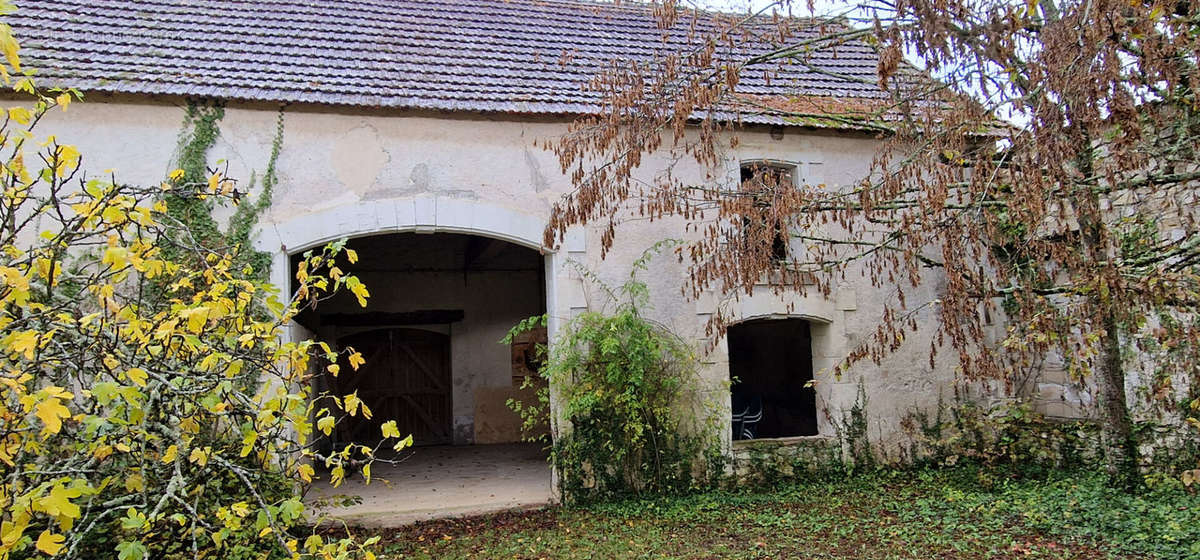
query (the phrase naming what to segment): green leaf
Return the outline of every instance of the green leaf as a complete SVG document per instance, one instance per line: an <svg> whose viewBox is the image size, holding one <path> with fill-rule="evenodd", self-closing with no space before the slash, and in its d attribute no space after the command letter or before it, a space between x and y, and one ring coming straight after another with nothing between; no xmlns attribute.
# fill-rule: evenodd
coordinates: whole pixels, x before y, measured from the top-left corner
<svg viewBox="0 0 1200 560"><path fill-rule="evenodd" d="M118 560L141 560L146 556L147 550L144 544L140 541L125 541L117 545L116 549L118 552Z"/></svg>

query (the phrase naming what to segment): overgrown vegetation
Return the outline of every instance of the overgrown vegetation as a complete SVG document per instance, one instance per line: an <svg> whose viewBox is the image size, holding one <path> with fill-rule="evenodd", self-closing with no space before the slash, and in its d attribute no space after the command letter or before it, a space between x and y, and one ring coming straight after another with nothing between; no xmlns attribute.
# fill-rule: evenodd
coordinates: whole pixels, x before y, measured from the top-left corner
<svg viewBox="0 0 1200 560"><path fill-rule="evenodd" d="M199 184L212 180L226 188L221 194L237 205L223 231L214 213L218 208L217 199L188 198L167 192L166 199L170 218L181 226L182 231L190 238L190 243L216 251L235 251L239 268L247 265L255 278L266 280L269 274L270 254L250 248L251 236L261 214L270 206L277 178L277 162L282 149L284 134L284 113L282 107L278 113L270 151L261 182L261 189L252 200L247 200L248 194L255 190L258 176L253 173L246 189L239 189L236 180L228 177L223 160L218 160L213 167L209 165L209 152L220 136L219 125L225 114L224 107L218 100L190 100L187 106L177 149L177 165L182 174L180 178L184 183ZM163 246L168 255L178 258L186 253L184 245L172 242Z"/></svg>
<svg viewBox="0 0 1200 560"><path fill-rule="evenodd" d="M284 298L245 262L242 244L223 244L207 212L236 195L234 180L205 168L200 146L210 146L220 109L195 110L196 132L189 141L187 168L174 171L159 185L128 185L109 175L89 175L81 166L83 155L63 138L37 138L35 127L49 110L66 110L79 96L73 91L39 90L21 63L9 26L0 24L1 74L25 104L8 108L0 130L0 328L0 384L0 558L198 558L371 557L364 542L314 535L297 488L314 480L313 462L324 462L337 484L350 468L369 476L375 449L353 444L323 456L314 449L313 432L331 433L339 417L371 414L355 395L313 394L307 381L313 369L324 368L336 374L339 353L319 341L286 342L282 333L301 306L346 288L365 302L366 288L337 264L357 257L338 242L304 256L297 279L298 294ZM388 445L407 446L392 422L384 424L382 436ZM0 14L11 13L12 5L0 0ZM347 350L353 367L362 357Z"/></svg>
<svg viewBox="0 0 1200 560"><path fill-rule="evenodd" d="M551 445L551 460L558 473L563 500L570 502L588 502L628 494L665 494L694 489L713 479L720 454L715 424L699 391L698 363L691 344L644 316L648 300L647 286L636 277L666 243L648 250L634 263L627 282L615 289L606 286L596 276L581 268L581 272L607 292L616 308L609 312L585 312L565 323L539 374L547 383L540 391L538 404L509 403L522 415L529 430L545 419L552 399L562 423ZM545 317L535 317L514 327L504 342L508 343L520 333L545 324Z"/></svg>
<svg viewBox="0 0 1200 560"><path fill-rule="evenodd" d="M691 11L675 0L654 4L663 41L643 60L613 65L585 85L600 98L599 110L579 118L549 145L573 185L552 211L545 238L548 246L583 224L603 227L602 252L619 240L627 220L684 219L693 235L677 255L691 266L682 288L696 297L709 291L728 299L751 291L768 274L776 291L828 296L849 277L891 294L872 315L879 323L842 358L841 370L867 359L878 364L922 333L931 334L930 359L952 352L954 369L966 380L1011 383L1052 356L1095 384L1094 416L1101 429L1105 466L1114 482L1133 490L1139 478L1126 380L1131 366L1123 352L1136 337L1176 351L1176 359L1156 363L1172 378L1200 385L1200 324L1187 320L1143 326L1162 313L1191 318L1200 313L1200 172L1196 168L1200 114L1197 103L1200 3L1171 1L1063 0L913 0L818 3L778 0L756 4L757 13L738 17ZM723 169L754 151L738 150L741 114L765 114L785 124L833 126L881 135L868 172L832 185L756 180L736 189ZM853 74L828 61L845 47L877 54L874 75ZM805 86L809 75L822 75L865 91L845 99ZM720 334L737 313L717 306L710 332ZM774 249L781 229L792 234L785 263ZM694 161L701 174L674 164L646 170L642 165L664 161ZM758 77L788 91L766 92ZM824 12L791 19L780 14L812 13L819 3ZM1200 411L1200 400L1193 396L1185 406Z"/></svg>
<svg viewBox="0 0 1200 560"><path fill-rule="evenodd" d="M1056 469L1076 469L1095 466L1100 453L1098 430L1094 423L1080 420L1072 421L1051 420L1036 412L1028 402L1010 401L987 407L971 402L945 406L940 403L933 416L920 411L911 412L901 423L910 439L906 457L917 465L934 466L954 466L961 463L973 464L992 474L979 480L986 484L998 475L1042 476Z"/></svg>
<svg viewBox="0 0 1200 560"><path fill-rule="evenodd" d="M1035 559L1080 560L1150 558L1178 560L1200 557L1200 497L1182 490L1177 482L1157 486L1144 495L1130 495L1108 488L1101 472L1055 471L1042 478L999 478L988 488L978 486L979 469L961 467L947 470L871 471L847 478L815 480L778 487L767 492L717 492L661 499L638 499L587 507L429 523L385 535L383 549L389 558L589 558L736 559L766 558L923 560L931 558L976 559Z"/></svg>

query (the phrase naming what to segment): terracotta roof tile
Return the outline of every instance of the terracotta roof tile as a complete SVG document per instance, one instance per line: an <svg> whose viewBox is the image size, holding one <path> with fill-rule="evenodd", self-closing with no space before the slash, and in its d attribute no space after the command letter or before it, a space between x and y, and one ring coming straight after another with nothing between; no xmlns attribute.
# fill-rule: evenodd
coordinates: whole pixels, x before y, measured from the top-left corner
<svg viewBox="0 0 1200 560"><path fill-rule="evenodd" d="M64 85L94 92L204 96L242 100L466 111L573 114L595 111L599 94L582 90L582 84L613 61L646 59L657 49L687 44L686 21L667 33L657 28L647 8L628 2L618 5L560 0L525 2L498 0L323 0L23 0L11 23L23 43L26 62L39 69L42 84ZM757 97L802 95L841 98L878 98L881 92L869 82L875 80L876 52L861 42L810 55L826 74L792 67L768 81L758 71L742 77L739 92ZM841 80L829 74L854 76L855 80ZM565 52L570 53L569 63L559 63Z"/></svg>

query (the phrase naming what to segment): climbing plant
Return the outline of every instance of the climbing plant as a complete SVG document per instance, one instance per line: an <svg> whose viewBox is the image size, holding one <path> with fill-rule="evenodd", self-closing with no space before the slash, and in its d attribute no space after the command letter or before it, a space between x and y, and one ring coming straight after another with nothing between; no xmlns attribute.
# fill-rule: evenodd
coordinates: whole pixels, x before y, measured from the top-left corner
<svg viewBox="0 0 1200 560"><path fill-rule="evenodd" d="M186 184L198 185L206 183L210 177L215 177L218 185L222 178L217 172L209 173L207 162L208 151L215 143L219 135L218 121L224 116L224 108L219 103L205 104L191 100L187 106L178 149L177 168L172 178ZM181 194L168 192L165 196L168 209L167 216L184 227L194 242L201 245L213 247L221 244L222 238L217 222L213 216L214 202L211 198L188 197ZM181 256L184 247L182 243L169 240L164 249L167 254L177 257ZM236 184L230 183L229 188Z"/></svg>
<svg viewBox="0 0 1200 560"><path fill-rule="evenodd" d="M689 343L646 316L649 289L636 275L645 269L650 258L669 243L659 243L635 262L626 283L614 289L603 284L595 275L579 266L581 272L611 295L615 308L610 312L584 312L566 323L558 332L539 375L545 381L537 404L509 402L524 417L527 430L538 425L547 415L553 390L557 415L565 421L554 436L550 458L559 475L562 497L569 502L591 501L623 494L666 493L691 489L704 483L717 473L708 469L721 458L715 419L703 412L712 408L697 391L703 385L699 377L697 356ZM522 332L545 325L545 315L521 322L503 341L506 345Z"/></svg>
<svg viewBox="0 0 1200 560"><path fill-rule="evenodd" d="M189 198L168 192L166 196L171 220L181 225L194 243L216 250L239 248L237 265L249 267L255 277L266 280L269 271L270 254L250 248L251 237L261 214L270 206L277 178L277 162L283 146L284 128L284 112L282 106L277 115L271 147L258 194L251 199L249 194L255 191L258 176L252 173L248 186L244 189L239 188L236 181L229 177L224 160L217 160L214 165L209 166L210 152L220 135L220 121L226 116L222 103L214 100L190 100L187 106L177 149L176 164L181 175L177 178L186 184L204 184L214 177L220 177L219 183L226 184L225 200L231 200L236 206L224 229L213 214L218 205L217 199L201 199ZM174 256L182 257L181 248L177 243L168 243L165 249Z"/></svg>

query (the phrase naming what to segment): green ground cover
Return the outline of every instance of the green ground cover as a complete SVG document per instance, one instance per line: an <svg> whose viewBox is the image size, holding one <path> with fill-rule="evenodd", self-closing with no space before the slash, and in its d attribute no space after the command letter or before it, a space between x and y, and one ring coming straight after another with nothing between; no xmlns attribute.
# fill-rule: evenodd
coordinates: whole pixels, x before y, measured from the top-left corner
<svg viewBox="0 0 1200 560"><path fill-rule="evenodd" d="M573 559L646 558L729 559L788 558L817 559L953 559L1002 558L1057 559L1151 558L1175 559L1200 558L1200 497L1169 481L1138 495L1128 495L1107 488L1103 476L1088 472L1056 472L1038 479L1018 479L963 468L951 470L860 474L840 480L791 484L755 492L721 492L648 500L631 500L579 508L558 508L469 519L431 522L384 534L383 558L569 558Z"/></svg>

